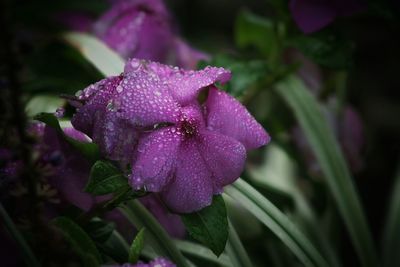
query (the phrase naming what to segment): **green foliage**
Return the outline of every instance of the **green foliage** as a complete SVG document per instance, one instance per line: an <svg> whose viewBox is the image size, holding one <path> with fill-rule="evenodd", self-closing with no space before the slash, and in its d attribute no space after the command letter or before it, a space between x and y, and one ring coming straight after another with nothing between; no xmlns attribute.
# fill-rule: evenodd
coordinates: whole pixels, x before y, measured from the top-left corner
<svg viewBox="0 0 400 267"><path fill-rule="evenodd" d="M144 236L145 230L145 228L142 228L138 233L134 239L131 245L129 252L129 262L131 263L135 263L138 261L141 251L143 250L144 244L145 234Z"/></svg>
<svg viewBox="0 0 400 267"><path fill-rule="evenodd" d="M275 27L274 23L266 18L258 16L247 11L242 11L237 17L235 25L235 40L238 47L243 48L250 46L256 47L263 55L267 58L271 60L277 57L279 49L279 41L276 27Z"/></svg>
<svg viewBox="0 0 400 267"><path fill-rule="evenodd" d="M182 220L184 223L189 234L195 239L201 242L212 250L214 254L218 256L224 251L228 236L229 229L228 225L227 214L225 204L222 196L218 195L219 196L214 196L212 204L210 206L206 207L199 211L189 214L185 214L181 215Z"/></svg>
<svg viewBox="0 0 400 267"><path fill-rule="evenodd" d="M122 174L120 170L111 163L107 161L100 160L95 162L91 169L90 173L89 180L85 188L85 191L94 195L104 195L116 192L122 188L129 187L129 185L126 177Z"/></svg>
<svg viewBox="0 0 400 267"><path fill-rule="evenodd" d="M69 218L65 217L56 217L52 222L56 227L60 229L72 247L81 257L86 266L99 266L102 261L101 254L97 249L94 242L86 232L82 228Z"/></svg>
<svg viewBox="0 0 400 267"><path fill-rule="evenodd" d="M66 135L62 129L57 118L52 114L50 113L40 113L34 117L34 119L42 122L57 131L57 133L82 154L88 159L92 161L94 161L100 158L100 153L97 145L93 143L89 142L82 142L74 139Z"/></svg>
<svg viewBox="0 0 400 267"><path fill-rule="evenodd" d="M332 33L328 32L329 33L324 32L311 35L299 35L291 38L287 41L287 45L295 47L301 51L305 55L317 63L323 66L335 69L347 69L351 67L353 63L353 57L354 46L352 42Z"/></svg>
<svg viewBox="0 0 400 267"><path fill-rule="evenodd" d="M210 63L212 65L222 67L229 69L232 73L232 77L229 83L224 86L224 89L232 95L237 96L235 97L241 96L247 92L251 88L257 86L260 81L270 72L267 62L260 60L245 60L236 58L232 56L220 54L214 57Z"/></svg>

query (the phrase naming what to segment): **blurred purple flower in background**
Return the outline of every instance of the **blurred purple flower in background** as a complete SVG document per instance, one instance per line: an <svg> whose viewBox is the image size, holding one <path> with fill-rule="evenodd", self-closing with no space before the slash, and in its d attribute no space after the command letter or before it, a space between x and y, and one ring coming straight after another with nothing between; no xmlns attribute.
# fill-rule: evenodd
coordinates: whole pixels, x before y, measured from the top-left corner
<svg viewBox="0 0 400 267"><path fill-rule="evenodd" d="M111 2L111 8L100 17L95 22L83 14L75 13L65 13L60 15L62 22L72 29L77 31L92 32L101 39L111 48L126 59L131 58L137 58L151 60L175 65L189 69L194 69L199 60L205 60L209 57L203 53L192 48L184 41L180 38L175 29L175 24L164 4L162 0L115 0Z"/></svg>
<svg viewBox="0 0 400 267"><path fill-rule="evenodd" d="M243 170L247 151L269 143L269 136L262 127L237 100L213 86L216 82L225 83L230 79L231 73L223 68L209 67L199 71L187 71L153 62L133 59L126 64L125 71L121 76L107 78L86 88L77 99L83 104L77 106L77 112L71 121L75 128L89 135L109 157L132 163L132 173L129 180L134 189L144 189L151 192L159 192L162 199L172 211L186 213L201 209L211 203L213 195L221 193L224 186L235 181ZM208 96L205 103L200 104L197 98L200 92L205 89Z"/></svg>
<svg viewBox="0 0 400 267"><path fill-rule="evenodd" d="M289 7L291 12L294 20L301 30L305 33L311 33L319 30L331 23L338 17L345 16L349 16L353 14L362 10L366 5L363 0L290 0Z"/></svg>

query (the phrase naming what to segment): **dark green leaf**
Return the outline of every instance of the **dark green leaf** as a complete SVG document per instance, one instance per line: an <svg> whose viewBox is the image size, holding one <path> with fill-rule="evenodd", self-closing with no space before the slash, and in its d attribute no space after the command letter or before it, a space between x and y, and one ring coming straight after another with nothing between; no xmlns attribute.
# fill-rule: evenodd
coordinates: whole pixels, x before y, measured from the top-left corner
<svg viewBox="0 0 400 267"><path fill-rule="evenodd" d="M128 183L127 178L123 175L119 169L115 167L112 163L105 161L99 160L92 166L88 183L85 188L85 191L90 193L94 195L103 195L113 193L124 187L129 186Z"/></svg>
<svg viewBox="0 0 400 267"><path fill-rule="evenodd" d="M278 42L278 38L273 23L266 18L260 17L247 11L242 11L238 16L236 20L235 28L235 32L236 44L240 47L244 47L251 46L255 47L269 59L272 60L276 57L279 49Z"/></svg>
<svg viewBox="0 0 400 267"><path fill-rule="evenodd" d="M99 266L102 261L101 256L95 245L95 244L88 234L78 225L70 219L66 217L58 217L53 220L53 224L60 229L63 233L65 237L71 244L73 248L82 258L84 262L88 261L92 262L94 259L97 264L93 266Z"/></svg>
<svg viewBox="0 0 400 267"><path fill-rule="evenodd" d="M230 94L236 96L240 96L244 94L247 90L256 85L256 83L263 79L269 71L269 67L265 61L259 60L240 60L231 56L225 55L218 55L213 58L211 64L217 66L223 67L229 69L233 73L232 77L230 81L225 88Z"/></svg>
<svg viewBox="0 0 400 267"><path fill-rule="evenodd" d="M142 228L138 233L134 239L131 245L129 252L129 262L132 263L136 263L138 260L141 252L144 246L144 236L145 228Z"/></svg>
<svg viewBox="0 0 400 267"><path fill-rule="evenodd" d="M192 237L197 240L201 242L208 247L218 256L224 251L225 247L228 237L229 229L225 204L222 196L218 195L219 196L214 196L212 204L210 206L206 207L199 211L189 214L185 214L181 216L187 230Z"/></svg>
<svg viewBox="0 0 400 267"><path fill-rule="evenodd" d="M115 228L115 226L113 223L109 223L98 218L94 218L88 223L83 227L86 231L96 243L99 242L103 242L107 241L110 237Z"/></svg>
<svg viewBox="0 0 400 267"><path fill-rule="evenodd" d="M346 69L352 66L352 57L354 49L353 43L338 36L330 33L319 33L312 35L304 35L298 36L289 40L288 44L295 47L298 49L305 55L319 64L330 68L339 69Z"/></svg>
<svg viewBox="0 0 400 267"><path fill-rule="evenodd" d="M88 159L92 161L94 161L100 158L100 153L97 145L93 143L87 142L82 142L74 139L66 135L60 126L58 119L51 113L41 113L34 117L34 119L42 122L56 130L59 135L63 138L72 146Z"/></svg>

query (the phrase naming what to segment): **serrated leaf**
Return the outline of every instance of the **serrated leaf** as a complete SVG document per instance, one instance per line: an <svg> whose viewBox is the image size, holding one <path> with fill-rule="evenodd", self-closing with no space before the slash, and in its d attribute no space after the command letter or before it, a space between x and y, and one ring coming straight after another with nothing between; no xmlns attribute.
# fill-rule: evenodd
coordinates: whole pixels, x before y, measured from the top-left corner
<svg viewBox="0 0 400 267"><path fill-rule="evenodd" d="M85 191L94 195L103 195L113 193L119 190L124 187L129 187L127 179L120 171L119 169L115 167L112 163L106 161L98 160L92 167L90 173L89 180L85 188Z"/></svg>
<svg viewBox="0 0 400 267"><path fill-rule="evenodd" d="M70 219L66 217L57 217L51 222L62 231L65 237L71 244L73 248L82 258L85 263L87 261L93 263L94 259L96 264L93 266L99 266L102 261L101 255L97 249L94 242L90 237L80 226Z"/></svg>
<svg viewBox="0 0 400 267"><path fill-rule="evenodd" d="M51 113L40 113L34 117L34 119L42 122L56 130L58 134L60 134L62 138L63 138L72 146L89 160L94 161L100 158L100 154L98 146L96 144L89 142L82 142L74 139L66 135L62 129L57 118Z"/></svg>
<svg viewBox="0 0 400 267"><path fill-rule="evenodd" d="M224 251L228 237L229 231L226 208L225 203L222 196L218 195L213 197L213 201L211 205L202 209L202 210L189 214L185 214L181 215L182 220L184 223L189 234L195 239L199 241L208 247L218 256Z"/></svg>
<svg viewBox="0 0 400 267"><path fill-rule="evenodd" d="M118 75L123 72L124 66L124 60L115 52L108 47L100 40L94 36L84 33L72 32L64 33L63 37L67 42L73 46L89 61L105 76L113 76Z"/></svg>
<svg viewBox="0 0 400 267"><path fill-rule="evenodd" d="M138 261L140 254L143 249L144 245L144 236L145 228L142 228L138 233L134 239L131 245L129 252L129 262L131 263L135 263Z"/></svg>

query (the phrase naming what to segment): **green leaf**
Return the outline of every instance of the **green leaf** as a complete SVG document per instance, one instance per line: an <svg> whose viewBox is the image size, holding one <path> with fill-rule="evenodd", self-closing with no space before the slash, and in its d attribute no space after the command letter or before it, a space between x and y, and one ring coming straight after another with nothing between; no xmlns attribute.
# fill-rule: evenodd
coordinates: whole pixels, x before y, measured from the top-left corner
<svg viewBox="0 0 400 267"><path fill-rule="evenodd" d="M113 193L121 189L121 188L129 186L128 183L127 178L123 175L119 169L115 167L112 163L106 161L100 160L95 162L91 169L90 173L89 180L85 188L85 191L94 195L103 195Z"/></svg>
<svg viewBox="0 0 400 267"><path fill-rule="evenodd" d="M18 229L1 203L0 204L0 216L1 220L4 225L5 228L12 237L20 249L21 253L21 255L27 266L39 267L41 265L23 236Z"/></svg>
<svg viewBox="0 0 400 267"><path fill-rule="evenodd" d="M292 109L307 139L326 178L327 183L332 193L338 208L346 225L353 243L363 266L378 266L377 258L367 222L356 190L348 167L334 135L330 128L321 111L321 108L315 98L299 79L291 76L277 85L277 92L288 104Z"/></svg>
<svg viewBox="0 0 400 267"><path fill-rule="evenodd" d="M109 223L100 219L101 218L93 218L91 221L84 225L84 228L88 234L96 243L99 242L104 242L108 240L112 234L115 229L115 225L113 223Z"/></svg>
<svg viewBox="0 0 400 267"><path fill-rule="evenodd" d="M254 46L270 60L274 60L277 56L279 48L278 41L278 37L276 31L274 27L274 23L264 17L260 17L247 11L241 11L236 20L235 27L235 38L237 46L243 48L249 46Z"/></svg>
<svg viewBox="0 0 400 267"><path fill-rule="evenodd" d="M182 220L185 225L187 230L191 236L195 239L199 241L208 247L213 251L215 255L219 256L224 250L228 237L228 225L227 214L225 204L222 196L218 195L213 197L213 200L211 205L202 209L202 210L189 214L182 214L181 216Z"/></svg>
<svg viewBox="0 0 400 267"><path fill-rule="evenodd" d="M347 69L352 66L352 59L354 48L353 43L338 36L330 33L318 33L311 35L303 35L297 36L289 40L288 44L297 48L305 55L317 63L323 66L336 69Z"/></svg>
<svg viewBox="0 0 400 267"><path fill-rule="evenodd" d="M390 201L390 204L387 216L384 233L382 245L383 257L383 266L387 267L396 266L400 266L400 257L398 249L400 246L400 164L399 164L397 173Z"/></svg>
<svg viewBox="0 0 400 267"><path fill-rule="evenodd" d="M132 263L136 263L138 260L141 252L144 246L144 236L145 228L142 228L138 233L134 239L131 245L129 252L129 262Z"/></svg>
<svg viewBox="0 0 400 267"><path fill-rule="evenodd" d="M70 219L66 217L57 217L51 222L62 231L65 237L71 244L73 248L76 252L80 254L84 261L84 262L88 261L92 262L94 259L97 264L93 266L99 266L102 261L101 256L95 245L95 244L88 234L78 225Z"/></svg>
<svg viewBox="0 0 400 267"><path fill-rule="evenodd" d="M58 134L60 134L62 138L63 138L72 146L89 160L91 161L95 161L100 158L100 154L98 146L96 144L89 142L82 142L74 139L66 135L62 129L57 118L51 113L40 113L34 117L34 119L42 122L56 130Z"/></svg>
<svg viewBox="0 0 400 267"><path fill-rule="evenodd" d="M225 193L237 201L257 218L273 232L298 258L305 266L316 266L320 267L325 266L329 266L325 259L321 255L320 253L308 239L288 218L285 214L284 214L267 199L243 180L239 178L236 182L229 186L225 187Z"/></svg>
<svg viewBox="0 0 400 267"><path fill-rule="evenodd" d="M132 200L121 206L120 210L131 223L135 225L138 229L142 228L146 228L146 241L148 240L151 244L153 249L160 255L166 256L178 266L183 267L188 267L189 265L188 261L183 257L181 253L178 249L173 241L168 234L149 211L137 200Z"/></svg>
<svg viewBox="0 0 400 267"><path fill-rule="evenodd" d="M65 104L65 100L60 98L60 97L52 95L36 95L30 99L26 105L26 112L28 116L34 116L42 112L54 112L60 107Z"/></svg>
<svg viewBox="0 0 400 267"><path fill-rule="evenodd" d="M103 253L104 254L110 257L116 261L117 262L126 262L128 258L129 248L129 246L125 239L115 230L111 233L111 234L109 238L104 242L98 243L100 242L96 242L96 244Z"/></svg>
<svg viewBox="0 0 400 267"><path fill-rule="evenodd" d="M232 264L228 256L223 253L218 257L209 250L208 248L196 243L188 241L182 240L175 240L175 243L180 250L186 255L205 260L209 262L215 263L221 266L228 267L232 266Z"/></svg>
<svg viewBox="0 0 400 267"><path fill-rule="evenodd" d="M232 77L229 83L227 83L224 87L231 95L238 96L245 94L250 87L255 86L257 82L261 81L270 70L268 65L265 61L259 60L241 60L229 55L224 55L220 54L220 55L215 56L209 64L216 66L223 67L229 69L232 73Z"/></svg>
<svg viewBox="0 0 400 267"><path fill-rule="evenodd" d="M88 34L75 32L71 32L63 34L63 39L73 46L89 61L106 77L110 76L114 76L118 75L123 72L124 66L124 60L115 52L106 46L102 41L98 39L94 36Z"/></svg>

